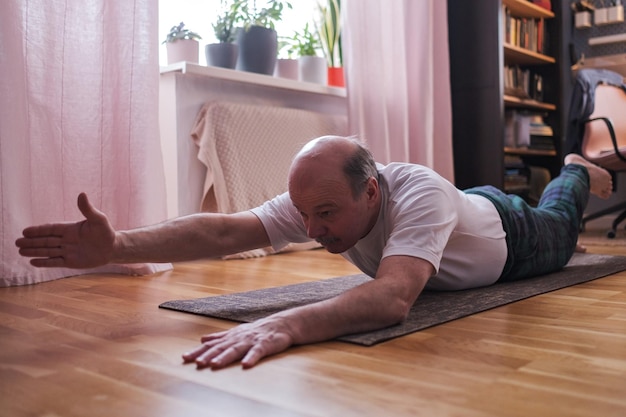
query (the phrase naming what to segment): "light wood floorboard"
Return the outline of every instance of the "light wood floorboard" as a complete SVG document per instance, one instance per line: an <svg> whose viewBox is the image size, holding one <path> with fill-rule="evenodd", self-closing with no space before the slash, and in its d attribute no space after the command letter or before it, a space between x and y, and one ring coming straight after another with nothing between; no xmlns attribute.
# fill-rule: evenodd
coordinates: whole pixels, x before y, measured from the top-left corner
<svg viewBox="0 0 626 417"><path fill-rule="evenodd" d="M194 365L182 365L181 353L197 345L200 335L232 327L234 323L156 308L162 302L173 299L194 298L315 280L359 272L340 257L318 250L246 260L177 263L173 271L145 277L110 275L79 276L31 286L0 289L0 416L9 416L383 416L626 416L626 272L504 306L367 348L335 341L300 347L268 359L249 371L233 366L220 371L196 370ZM590 252L626 255L626 247L589 247Z"/></svg>

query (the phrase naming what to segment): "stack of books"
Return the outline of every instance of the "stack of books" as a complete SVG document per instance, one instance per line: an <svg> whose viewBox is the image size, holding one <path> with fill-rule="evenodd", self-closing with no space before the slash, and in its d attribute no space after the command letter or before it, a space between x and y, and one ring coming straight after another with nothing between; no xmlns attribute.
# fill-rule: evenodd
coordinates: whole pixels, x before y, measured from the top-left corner
<svg viewBox="0 0 626 417"><path fill-rule="evenodd" d="M529 190L530 176L530 169L525 164L521 158L516 156L505 155L505 167L504 188L507 193L522 194Z"/></svg>
<svg viewBox="0 0 626 417"><path fill-rule="evenodd" d="M539 101L543 101L543 80L541 75L533 73L527 69L523 69L516 65L514 66L509 66L505 65L504 70L504 88L505 94L511 95L523 99L531 99Z"/></svg>
<svg viewBox="0 0 626 417"><path fill-rule="evenodd" d="M555 148L553 136L553 129L543 121L543 117L539 114L530 115L529 124L529 133L530 137L528 149L549 150L554 150Z"/></svg>
<svg viewBox="0 0 626 417"><path fill-rule="evenodd" d="M553 129L544 120L542 114L524 111L508 110L505 114L505 127L504 146L514 148L522 148L542 150L555 150Z"/></svg>

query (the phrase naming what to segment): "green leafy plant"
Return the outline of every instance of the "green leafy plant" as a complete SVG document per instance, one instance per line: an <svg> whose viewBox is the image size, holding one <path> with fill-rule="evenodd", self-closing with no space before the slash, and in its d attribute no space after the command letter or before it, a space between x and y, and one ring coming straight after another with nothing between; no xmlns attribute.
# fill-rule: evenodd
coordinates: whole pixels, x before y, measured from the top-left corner
<svg viewBox="0 0 626 417"><path fill-rule="evenodd" d="M278 53L280 58L294 59L296 55L296 50L292 44L292 38L288 37L282 37L282 36L278 38Z"/></svg>
<svg viewBox="0 0 626 417"><path fill-rule="evenodd" d="M296 31L291 37L281 37L280 44L283 50L286 50L289 57L296 56L316 56L321 47L321 44L318 33L310 30L308 22L301 32Z"/></svg>
<svg viewBox="0 0 626 417"><path fill-rule="evenodd" d="M340 9L341 4L340 0L327 0L326 7L318 3L318 7L320 14L320 21L317 28L321 41L324 54L326 56L329 67L338 67L342 66L341 28Z"/></svg>
<svg viewBox="0 0 626 417"><path fill-rule="evenodd" d="M196 33L184 28L185 24L182 22L178 25L172 27L167 35L166 39L162 42L163 44L171 42L174 42L178 40L189 39L198 40L202 39L201 36Z"/></svg>
<svg viewBox="0 0 626 417"><path fill-rule="evenodd" d="M241 0L241 19L244 23L244 27L247 29L251 26L259 26L271 29L275 29L275 23L281 20L283 11L285 7L292 9L292 6L289 2L277 0L270 0L266 2L266 7L257 8L256 0L253 0L253 4L251 8L248 0Z"/></svg>
<svg viewBox="0 0 626 417"><path fill-rule="evenodd" d="M215 36L219 43L229 43L235 41L235 26L243 17L241 13L241 9L247 2L247 0L234 0L228 5L229 1L222 0L222 4L223 12L217 18L216 22L212 24Z"/></svg>

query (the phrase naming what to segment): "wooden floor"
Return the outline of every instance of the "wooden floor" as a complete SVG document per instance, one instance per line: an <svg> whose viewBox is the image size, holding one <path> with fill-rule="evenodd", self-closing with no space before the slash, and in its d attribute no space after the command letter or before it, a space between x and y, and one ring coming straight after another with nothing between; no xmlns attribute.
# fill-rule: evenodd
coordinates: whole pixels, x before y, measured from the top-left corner
<svg viewBox="0 0 626 417"><path fill-rule="evenodd" d="M248 290L356 273L356 269L339 257L319 250L240 261L213 261L177 264L174 271L146 277L104 276L80 276L32 286L0 289L0 416L150 416L464 416L626 416L626 272L501 307L371 347L334 342L295 348L244 372L238 365L220 371L196 370L194 365L182 365L181 353L197 345L201 334L231 327L233 323L156 308L161 302ZM626 255L626 247L589 247L590 252Z"/></svg>

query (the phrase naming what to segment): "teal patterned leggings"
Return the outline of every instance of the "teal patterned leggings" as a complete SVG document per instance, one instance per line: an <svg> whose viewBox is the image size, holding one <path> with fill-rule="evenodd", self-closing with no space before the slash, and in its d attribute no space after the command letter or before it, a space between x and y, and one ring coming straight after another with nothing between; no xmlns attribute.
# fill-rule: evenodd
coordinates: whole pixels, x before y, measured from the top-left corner
<svg viewBox="0 0 626 417"><path fill-rule="evenodd" d="M506 237L508 256L502 273L498 281L512 281L553 272L565 266L573 254L576 246L581 219L589 198L589 176L586 168L580 165L570 164L563 167L559 176L552 180L545 189L536 208L529 205L519 196L506 194L492 186L482 186L465 190L466 193L482 195L492 201L501 216Z"/></svg>

